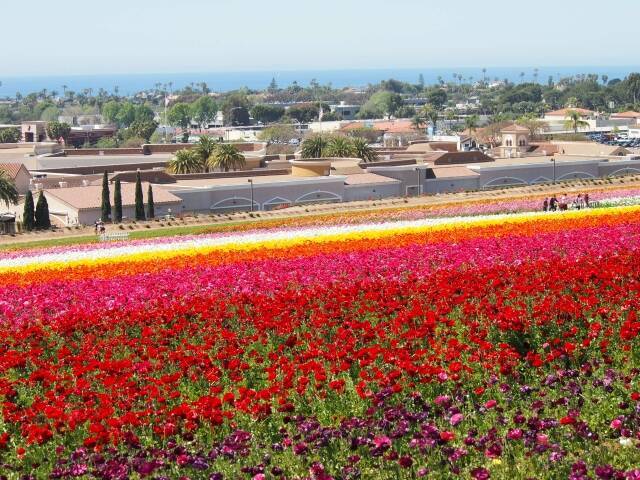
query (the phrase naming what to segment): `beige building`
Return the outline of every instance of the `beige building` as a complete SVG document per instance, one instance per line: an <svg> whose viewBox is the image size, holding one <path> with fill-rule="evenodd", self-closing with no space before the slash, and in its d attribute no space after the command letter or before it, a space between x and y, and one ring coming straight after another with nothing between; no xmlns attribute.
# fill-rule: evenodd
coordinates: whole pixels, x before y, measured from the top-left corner
<svg viewBox="0 0 640 480"><path fill-rule="evenodd" d="M21 163L0 163L0 170L4 171L7 175L15 184L17 190L20 195L24 195L29 190L32 177L26 167Z"/></svg>
<svg viewBox="0 0 640 480"><path fill-rule="evenodd" d="M502 144L499 148L501 157L506 158L518 157L526 154L530 147L530 133L528 129L515 123L507 127L506 127L501 130Z"/></svg>
<svg viewBox="0 0 640 480"><path fill-rule="evenodd" d="M43 190L48 203L50 214L54 223L54 219L58 225L88 225L92 224L101 217L102 185L85 186ZM180 213L182 209L182 203L181 199L155 185L153 189L155 216L163 216L169 213ZM123 219L135 219L135 183L122 183L122 191ZM146 210L148 183L143 183L142 187ZM111 204L113 209L114 186L110 185Z"/></svg>

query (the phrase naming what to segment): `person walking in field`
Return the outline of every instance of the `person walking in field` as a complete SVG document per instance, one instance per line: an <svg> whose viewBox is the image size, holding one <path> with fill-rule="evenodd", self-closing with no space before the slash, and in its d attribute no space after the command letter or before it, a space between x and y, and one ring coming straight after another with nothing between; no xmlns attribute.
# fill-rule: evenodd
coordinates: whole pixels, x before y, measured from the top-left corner
<svg viewBox="0 0 640 480"><path fill-rule="evenodd" d="M545 198L543 202L543 212L547 212L549 209L549 199L547 198Z"/></svg>
<svg viewBox="0 0 640 480"><path fill-rule="evenodd" d="M550 200L549 208L550 206L550 211L556 211L558 207L558 201L555 195L553 195Z"/></svg>

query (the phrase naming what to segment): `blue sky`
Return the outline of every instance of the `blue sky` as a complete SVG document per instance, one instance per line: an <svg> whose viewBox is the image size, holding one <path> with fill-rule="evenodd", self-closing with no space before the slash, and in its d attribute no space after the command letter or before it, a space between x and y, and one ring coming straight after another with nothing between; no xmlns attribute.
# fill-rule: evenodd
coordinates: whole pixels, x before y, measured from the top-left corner
<svg viewBox="0 0 640 480"><path fill-rule="evenodd" d="M2 4L2 34L6 46L0 51L0 75L33 75L184 72L301 69L521 66L624 65L636 64L639 60L633 54L637 41L635 30L625 19L640 18L640 0L623 0L607 4L594 0L538 0L532 3L513 0L440 0L320 0L111 0L104 2L81 0L32 0L28 3L11 1Z"/></svg>

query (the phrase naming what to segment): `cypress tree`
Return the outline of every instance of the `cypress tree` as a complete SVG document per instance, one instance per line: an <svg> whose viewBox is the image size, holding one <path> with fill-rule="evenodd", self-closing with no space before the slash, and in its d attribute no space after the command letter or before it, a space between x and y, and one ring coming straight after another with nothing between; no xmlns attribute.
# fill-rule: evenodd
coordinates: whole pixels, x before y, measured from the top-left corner
<svg viewBox="0 0 640 480"><path fill-rule="evenodd" d="M142 187L140 173L138 170L136 178L135 193L135 219L138 221L142 221L146 220L145 213Z"/></svg>
<svg viewBox="0 0 640 480"><path fill-rule="evenodd" d="M51 228L51 226L49 214L48 203L42 191L41 190L38 199L35 210L35 225L36 229L47 229Z"/></svg>
<svg viewBox="0 0 640 480"><path fill-rule="evenodd" d="M149 184L147 198L147 219L151 219L155 218L155 209L154 205L153 192L151 184Z"/></svg>
<svg viewBox="0 0 640 480"><path fill-rule="evenodd" d="M110 220L111 214L110 194L108 180L108 175L106 170L104 173L102 187L102 202L101 217L103 222L106 222Z"/></svg>
<svg viewBox="0 0 640 480"><path fill-rule="evenodd" d="M115 183L114 192L114 202L113 223L121 223L122 219L122 202L121 187L121 183L120 179L116 179Z"/></svg>
<svg viewBox="0 0 640 480"><path fill-rule="evenodd" d="M33 230L35 225L35 219L34 202L32 192L28 191L26 195L23 213L23 226L24 230L29 231Z"/></svg>

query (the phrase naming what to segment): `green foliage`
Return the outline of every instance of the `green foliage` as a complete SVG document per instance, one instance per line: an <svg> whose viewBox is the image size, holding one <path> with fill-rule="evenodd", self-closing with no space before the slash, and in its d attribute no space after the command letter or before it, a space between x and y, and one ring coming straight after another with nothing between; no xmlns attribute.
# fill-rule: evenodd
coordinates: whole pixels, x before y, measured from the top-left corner
<svg viewBox="0 0 640 480"><path fill-rule="evenodd" d="M447 102L448 98L446 91L441 88L432 88L427 95L428 102L436 108L440 111Z"/></svg>
<svg viewBox="0 0 640 480"><path fill-rule="evenodd" d="M136 120L131 124L130 129L134 134L134 135L143 139L148 143L152 135L158 128L158 123L153 120Z"/></svg>
<svg viewBox="0 0 640 480"><path fill-rule="evenodd" d="M109 221L111 216L111 212L110 195L108 174L106 170L103 175L102 189L101 210L101 218L103 222Z"/></svg>
<svg viewBox="0 0 640 480"><path fill-rule="evenodd" d="M210 96L202 96L191 105L191 116L194 121L199 124L202 128L206 128L216 117L218 110L218 105Z"/></svg>
<svg viewBox="0 0 640 480"><path fill-rule="evenodd" d="M14 181L7 175L5 171L0 169L0 202L2 202L9 206L17 203L18 199L18 193Z"/></svg>
<svg viewBox="0 0 640 480"><path fill-rule="evenodd" d="M99 139L96 143L96 148L103 149L107 149L116 148L118 147L118 143L115 137L104 137Z"/></svg>
<svg viewBox="0 0 640 480"><path fill-rule="evenodd" d="M35 210L33 196L32 192L28 191L25 196L25 201L23 211L22 221L24 230L29 231L33 230L35 226Z"/></svg>
<svg viewBox="0 0 640 480"><path fill-rule="evenodd" d="M115 180L114 193L114 197L113 220L114 223L121 223L123 215L122 210L122 203L121 182L119 178Z"/></svg>
<svg viewBox="0 0 640 480"><path fill-rule="evenodd" d="M268 127L261 131L258 135L258 139L265 142L274 143L287 143L291 140L300 136L293 126L282 124Z"/></svg>
<svg viewBox="0 0 640 480"><path fill-rule="evenodd" d="M167 120L171 125L185 129L189 129L190 127L192 116L192 111L189 105L185 103L177 103L169 109L167 116Z"/></svg>
<svg viewBox="0 0 640 480"><path fill-rule="evenodd" d="M403 101L401 95L387 91L375 92L371 97L362 107L358 115L359 118L381 118L385 116L394 116L403 104Z"/></svg>
<svg viewBox="0 0 640 480"><path fill-rule="evenodd" d="M141 179L140 172L138 171L136 176L135 193L135 221L142 221L146 220L145 213L143 195Z"/></svg>
<svg viewBox="0 0 640 480"><path fill-rule="evenodd" d="M35 228L41 230L47 229L51 228L50 218L49 214L48 203L44 194L41 190L36 204L35 213Z"/></svg>
<svg viewBox="0 0 640 480"><path fill-rule="evenodd" d="M353 152L354 157L359 158L366 162L373 162L377 160L378 156L374 149L370 145L368 141L364 138L360 137L356 137L351 140L352 144Z"/></svg>
<svg viewBox="0 0 640 480"><path fill-rule="evenodd" d="M19 128L12 127L10 128L6 128L0 129L0 143L16 143L20 140L21 136L21 132Z"/></svg>
<svg viewBox="0 0 640 480"><path fill-rule="evenodd" d="M136 105L128 101L121 102L113 100L104 104L102 108L102 115L106 122L113 124L121 128L128 128L135 122L148 122L153 121L154 117L153 109L148 104Z"/></svg>
<svg viewBox="0 0 640 480"><path fill-rule="evenodd" d="M218 144L213 155L209 160L209 167L213 169L218 169L227 172L230 170L235 170L243 168L245 165L245 159L241 152L233 144Z"/></svg>
<svg viewBox="0 0 640 480"><path fill-rule="evenodd" d="M303 141L302 146L301 154L303 158L322 158L326 149L328 145L328 141L326 137L321 135L313 135Z"/></svg>
<svg viewBox="0 0 640 480"><path fill-rule="evenodd" d="M283 107L271 105L260 104L253 107L250 113L254 120L264 123L270 123L279 121L283 117L285 113L285 109Z"/></svg>
<svg viewBox="0 0 640 480"><path fill-rule="evenodd" d="M148 187L147 202L147 219L154 219L155 217L155 208L153 196L153 191L152 186L150 183Z"/></svg>
<svg viewBox="0 0 640 480"><path fill-rule="evenodd" d="M581 119L582 118L580 113L574 110L567 111L566 119L564 123L565 128L570 129L577 133L579 128L589 127L589 123Z"/></svg>
<svg viewBox="0 0 640 480"><path fill-rule="evenodd" d="M203 134L200 138L198 142L192 150L200 157L200 161L202 165L206 165L209 159L214 153L218 142L210 137Z"/></svg>
<svg viewBox="0 0 640 480"><path fill-rule="evenodd" d="M309 123L317 120L319 116L320 108L320 104L316 103L308 103L301 105L296 105L289 108L286 113L286 116L297 121L301 123ZM325 113L330 111L328 105L322 104L322 108Z"/></svg>
<svg viewBox="0 0 640 480"><path fill-rule="evenodd" d="M176 152L175 156L169 163L169 171L176 174L187 174L204 172L206 166L201 156L197 151L189 149L184 149ZM207 157L211 159L211 156Z"/></svg>
<svg viewBox="0 0 640 480"><path fill-rule="evenodd" d="M55 121L50 121L46 127L46 131L49 138L56 141L61 138L67 140L71 131L71 126L67 123Z"/></svg>
<svg viewBox="0 0 640 480"><path fill-rule="evenodd" d="M51 105L44 109L40 115L40 120L48 122L57 121L57 120L61 113L59 108L55 106Z"/></svg>
<svg viewBox="0 0 640 480"><path fill-rule="evenodd" d="M355 156L355 151L352 142L348 137L336 136L330 139L324 151L324 156L331 157L346 158Z"/></svg>
<svg viewBox="0 0 640 480"><path fill-rule="evenodd" d="M228 117L224 117L228 120L227 124L231 126L247 126L250 124L250 120L249 111L244 107L233 107L229 112Z"/></svg>

